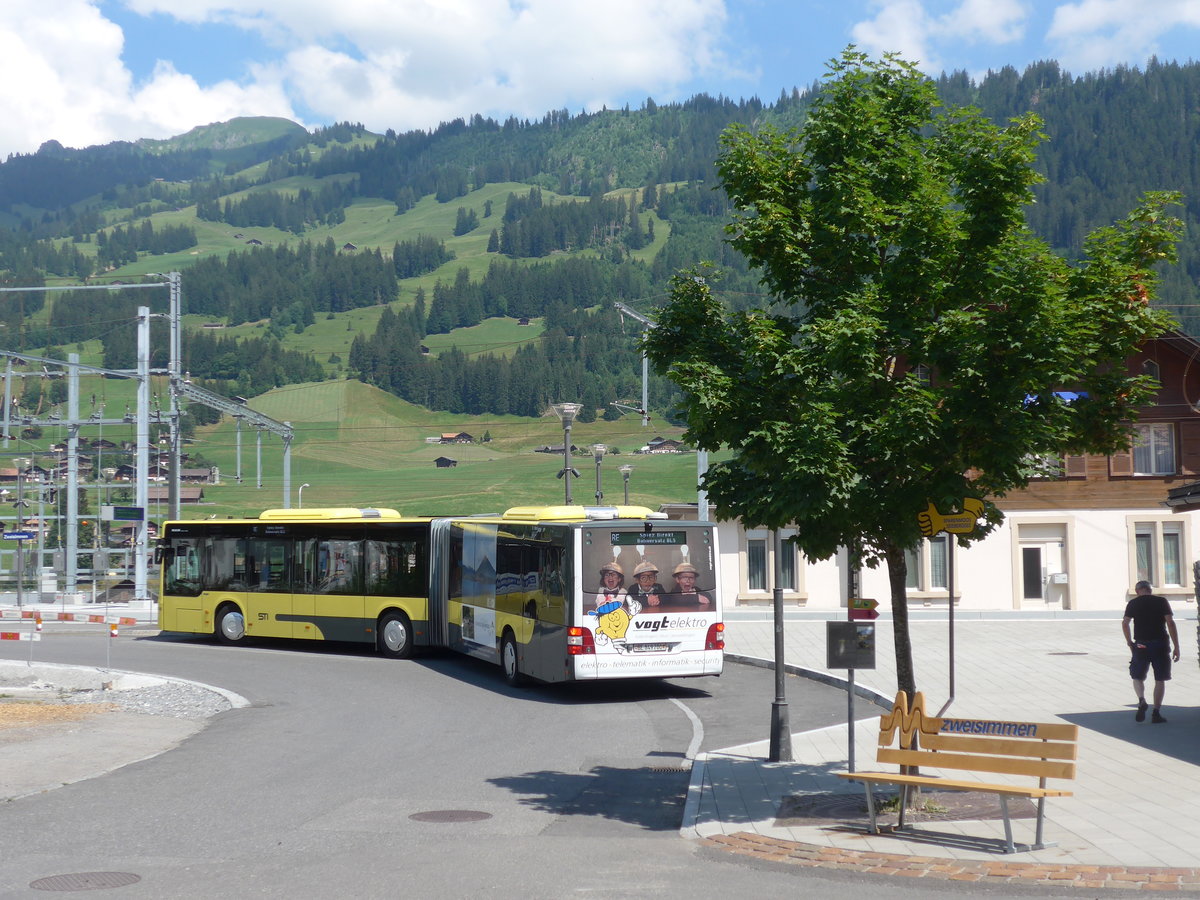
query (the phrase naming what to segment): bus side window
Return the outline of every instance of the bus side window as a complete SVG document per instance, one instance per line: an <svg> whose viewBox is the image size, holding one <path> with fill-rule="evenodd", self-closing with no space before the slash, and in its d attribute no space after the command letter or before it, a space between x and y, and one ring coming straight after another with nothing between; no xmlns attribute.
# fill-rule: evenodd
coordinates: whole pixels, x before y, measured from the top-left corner
<svg viewBox="0 0 1200 900"><path fill-rule="evenodd" d="M543 547L540 556L539 576L541 594L543 598L542 608L544 619L550 623L563 625L567 623L565 597L565 585L569 582L563 570L565 558L564 548L552 544Z"/></svg>
<svg viewBox="0 0 1200 900"><path fill-rule="evenodd" d="M362 546L361 541L345 539L320 540L317 561L316 592L324 594L361 594L361 566Z"/></svg>

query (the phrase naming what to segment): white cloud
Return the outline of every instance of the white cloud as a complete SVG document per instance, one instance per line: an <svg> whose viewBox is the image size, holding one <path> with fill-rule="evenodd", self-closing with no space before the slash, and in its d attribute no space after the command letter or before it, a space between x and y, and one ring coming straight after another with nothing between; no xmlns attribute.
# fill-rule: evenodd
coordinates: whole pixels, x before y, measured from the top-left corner
<svg viewBox="0 0 1200 900"><path fill-rule="evenodd" d="M873 19L856 24L851 32L855 42L871 55L880 55L887 52L897 52L906 60L918 63L925 71L942 68L933 57L928 41L934 24L927 14L921 0L878 0L873 5L879 10Z"/></svg>
<svg viewBox="0 0 1200 900"><path fill-rule="evenodd" d="M553 107L596 108L634 90L661 98L702 73L730 73L719 46L726 13L723 0L432 0L129 0L129 7L140 13L169 15L188 22L222 22L256 30L284 52L279 74L295 100L318 118L360 121L373 130L421 128L471 113L538 116Z"/></svg>
<svg viewBox="0 0 1200 900"><path fill-rule="evenodd" d="M905 59L916 62L924 72L935 74L948 67L940 60L943 54L957 55L963 44L1008 44L1022 39L1029 14L1028 3L1023 0L962 0L954 5L927 0L873 0L874 18L856 24L851 30L855 41L865 50L875 55L890 52L897 52ZM926 8L931 5L946 11L932 13Z"/></svg>
<svg viewBox="0 0 1200 900"><path fill-rule="evenodd" d="M670 100L698 75L736 75L720 51L727 0L266 0L124 0L123 5L135 15L172 18L182 27L213 23L257 33L276 56L234 80L202 85L177 62L162 58L144 81L138 84L122 59L124 40L120 27L104 17L102 0L3 0L4 14L0 21L0 102L7 113L0 123L0 154L32 151L51 137L69 146L178 134L200 124L248 114L360 121L373 130L423 128L470 113L539 117L550 108L599 108L633 92ZM232 58L230 69L244 64Z"/></svg>
<svg viewBox="0 0 1200 900"><path fill-rule="evenodd" d="M1181 27L1200 28L1200 2L1192 0L1082 0L1060 5L1056 9L1046 37L1067 69L1074 71L1092 70L1121 63L1140 64L1159 51L1158 43L1169 31Z"/></svg>
<svg viewBox="0 0 1200 900"><path fill-rule="evenodd" d="M4 0L4 14L0 21L0 104L5 114L0 119L0 158L14 152L30 152L51 138L67 146L84 146L121 139L173 136L198 125L242 115L295 115L279 83L263 69L254 84L245 86L229 82L203 87L168 63L160 63L149 80L137 85L120 58L124 43L122 29L102 16L93 0L54 0L51 15L44 0Z"/></svg>

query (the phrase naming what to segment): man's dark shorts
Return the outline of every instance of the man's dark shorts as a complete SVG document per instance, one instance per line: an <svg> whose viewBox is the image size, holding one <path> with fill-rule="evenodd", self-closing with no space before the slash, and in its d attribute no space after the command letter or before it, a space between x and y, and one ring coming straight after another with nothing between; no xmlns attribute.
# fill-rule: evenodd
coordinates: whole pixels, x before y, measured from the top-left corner
<svg viewBox="0 0 1200 900"><path fill-rule="evenodd" d="M1135 643L1129 667L1130 677L1136 681L1144 680L1148 671L1152 666L1155 680L1164 682L1171 679L1171 659L1169 649L1169 641L1163 640Z"/></svg>

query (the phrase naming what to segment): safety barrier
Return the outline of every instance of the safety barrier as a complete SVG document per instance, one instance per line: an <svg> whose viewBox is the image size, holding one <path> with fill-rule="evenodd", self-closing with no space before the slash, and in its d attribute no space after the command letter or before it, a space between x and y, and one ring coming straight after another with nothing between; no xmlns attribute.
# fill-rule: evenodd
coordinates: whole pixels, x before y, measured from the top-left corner
<svg viewBox="0 0 1200 900"><path fill-rule="evenodd" d="M34 621L37 634L42 631L43 623L48 617L51 621L68 622L83 622L93 624L108 624L111 638L119 636L119 625L136 625L138 621L135 617L114 616L103 614L58 612L54 613L44 613L39 610L16 608L0 608L0 619L10 618ZM28 638L5 637L9 640L19 640ZM19 632L5 632L4 634L19 634Z"/></svg>
<svg viewBox="0 0 1200 900"><path fill-rule="evenodd" d="M37 642L43 639L43 623L47 620L54 622L75 622L107 626L108 638L105 642L105 667L111 664L111 650L119 633L120 625L137 625L139 619L129 616L111 615L107 613L80 613L60 611L43 611L37 608L14 607L0 607L0 619L17 619L33 623L34 627L32 631L0 631L0 641L7 640ZM33 643L29 645L29 660L33 660Z"/></svg>

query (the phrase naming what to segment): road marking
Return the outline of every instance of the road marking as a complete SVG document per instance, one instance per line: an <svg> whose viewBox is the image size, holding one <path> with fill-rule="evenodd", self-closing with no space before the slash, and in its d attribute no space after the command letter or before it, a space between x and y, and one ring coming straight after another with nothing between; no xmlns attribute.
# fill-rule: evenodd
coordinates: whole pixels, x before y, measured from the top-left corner
<svg viewBox="0 0 1200 900"><path fill-rule="evenodd" d="M688 760L694 761L703 741L704 733L703 724L697 715L685 704L675 698L668 698L682 710L692 723L693 737L684 757Z"/></svg>

